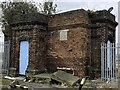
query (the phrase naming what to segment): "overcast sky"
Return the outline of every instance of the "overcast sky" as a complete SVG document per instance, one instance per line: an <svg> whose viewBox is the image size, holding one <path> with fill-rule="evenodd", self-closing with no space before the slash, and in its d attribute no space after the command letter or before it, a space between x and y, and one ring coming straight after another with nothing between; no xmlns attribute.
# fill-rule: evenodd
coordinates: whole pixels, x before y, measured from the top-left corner
<svg viewBox="0 0 120 90"><path fill-rule="evenodd" d="M101 10L106 9L107 11L110 7L114 7L113 11L112 12L117 18L116 17L116 21L118 21L118 1L120 0L98 0L100 1L92 0L53 0L57 5L58 11L59 9L61 13L62 12L73 10L78 9L84 8L82 9L88 10L88 9L96 11L97 10ZM31 1L36 3L40 3L44 1L45 0L25 0L27 1ZM2 40L3 41L3 35L1 31L0 34L1 37L2 36L1 38L0 36L0 41ZM10 0L1 0L0 2L5 1L12 1ZM117 30L116 34L116 36L118 32ZM13 0L15 1L17 0Z"/></svg>

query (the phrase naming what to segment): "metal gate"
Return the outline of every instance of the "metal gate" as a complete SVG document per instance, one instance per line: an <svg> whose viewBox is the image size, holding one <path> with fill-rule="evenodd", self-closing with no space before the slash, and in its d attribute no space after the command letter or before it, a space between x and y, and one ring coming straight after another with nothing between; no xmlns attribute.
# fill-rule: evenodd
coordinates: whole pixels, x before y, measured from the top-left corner
<svg viewBox="0 0 120 90"><path fill-rule="evenodd" d="M4 42L0 42L0 73L8 74L9 68L9 62L10 48L10 41L6 41Z"/></svg>
<svg viewBox="0 0 120 90"><path fill-rule="evenodd" d="M115 80L117 80L117 73L118 63L117 59L118 55L117 54L119 49L120 49L117 44L116 46L115 43L110 43L110 41L108 41L107 44L103 43L105 44L101 44L101 80L108 81L109 82Z"/></svg>

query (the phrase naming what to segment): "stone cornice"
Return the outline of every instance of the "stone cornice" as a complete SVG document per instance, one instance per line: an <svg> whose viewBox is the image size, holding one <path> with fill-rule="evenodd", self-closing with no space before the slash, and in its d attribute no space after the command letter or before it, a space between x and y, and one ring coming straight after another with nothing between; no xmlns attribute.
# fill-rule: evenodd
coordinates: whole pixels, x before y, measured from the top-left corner
<svg viewBox="0 0 120 90"><path fill-rule="evenodd" d="M41 25L26 25L22 26L18 26L12 27L12 30L29 30L34 29L47 30L46 27L45 27Z"/></svg>

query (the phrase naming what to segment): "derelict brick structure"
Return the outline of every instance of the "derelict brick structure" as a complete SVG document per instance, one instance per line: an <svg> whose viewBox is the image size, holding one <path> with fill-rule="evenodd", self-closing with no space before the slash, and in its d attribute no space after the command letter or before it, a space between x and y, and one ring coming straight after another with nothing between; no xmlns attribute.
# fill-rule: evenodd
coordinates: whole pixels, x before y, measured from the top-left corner
<svg viewBox="0 0 120 90"><path fill-rule="evenodd" d="M20 41L23 40L28 40L29 42L29 62L26 71L27 74L31 73L35 74L48 71L49 72L53 72L57 70L58 69L70 70L75 74L73 75L81 76L90 75L94 73L95 77L99 77L100 69L100 44L109 40L112 42L115 42L115 29L117 25L115 21L115 16L106 10L91 12L80 9L81 10L76 10L63 13L49 16L49 17L40 14L34 15L36 14L29 15L27 19L23 19L23 21L19 20L15 24L15 22L10 24L10 29L9 36L7 32L5 32L5 34L6 40L10 40L11 42L10 69L10 74L18 75L19 73L19 63ZM90 69L94 67L94 72Z"/></svg>
<svg viewBox="0 0 120 90"><path fill-rule="evenodd" d="M27 40L29 43L29 61L26 71L26 73L31 73L35 74L40 72L44 72L45 71L46 53L47 49L46 51L46 41L47 41L45 37L46 37L47 25L47 20L46 16L36 13L32 14L32 13L28 15L25 15L26 18L27 16L27 20L17 20L20 22L17 22L11 23L9 29L10 27L10 32L4 33L6 34L10 33L9 37L6 38L10 40L11 42L10 48L11 46L10 51L11 51L10 54L11 54L10 57L10 74L15 75L15 76L19 74L19 60L20 56L19 58L20 48L20 42L24 40Z"/></svg>

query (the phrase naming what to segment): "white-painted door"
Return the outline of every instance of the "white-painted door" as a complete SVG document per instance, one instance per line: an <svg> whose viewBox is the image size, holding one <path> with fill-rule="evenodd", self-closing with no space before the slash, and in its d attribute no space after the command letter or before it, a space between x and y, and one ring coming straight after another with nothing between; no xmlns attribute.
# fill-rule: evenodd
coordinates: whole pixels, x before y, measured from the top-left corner
<svg viewBox="0 0 120 90"><path fill-rule="evenodd" d="M20 56L19 69L19 74L25 75L25 71L26 71L28 65L29 55L29 45L28 41L21 41L20 44Z"/></svg>

